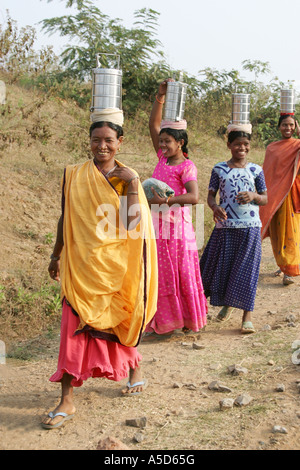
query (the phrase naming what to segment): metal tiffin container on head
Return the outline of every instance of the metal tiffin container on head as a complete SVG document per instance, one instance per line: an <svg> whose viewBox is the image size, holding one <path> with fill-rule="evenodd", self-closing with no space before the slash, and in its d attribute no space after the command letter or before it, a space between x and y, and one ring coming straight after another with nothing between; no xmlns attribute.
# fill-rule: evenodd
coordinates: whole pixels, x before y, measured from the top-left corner
<svg viewBox="0 0 300 470"><path fill-rule="evenodd" d="M97 63L97 67L92 70L92 102L90 110L93 114L104 109L111 108L115 108L122 109L122 71L120 68L120 59L119 55L102 53L96 55ZM101 57L105 58L106 63L109 56L114 58L116 68L105 68L101 67Z"/></svg>
<svg viewBox="0 0 300 470"><path fill-rule="evenodd" d="M179 81L169 81L167 85L167 89L164 108L163 117L164 121L180 121L184 119L184 113L186 100L187 88L187 84L182 81L182 74L179 75Z"/></svg>
<svg viewBox="0 0 300 470"><path fill-rule="evenodd" d="M232 96L232 124L249 124L250 122L250 96L252 95L245 93L233 93Z"/></svg>
<svg viewBox="0 0 300 470"><path fill-rule="evenodd" d="M294 90L291 86L287 86L281 89L280 98L280 113L281 115L290 114L294 115L295 113L296 96L295 89Z"/></svg>

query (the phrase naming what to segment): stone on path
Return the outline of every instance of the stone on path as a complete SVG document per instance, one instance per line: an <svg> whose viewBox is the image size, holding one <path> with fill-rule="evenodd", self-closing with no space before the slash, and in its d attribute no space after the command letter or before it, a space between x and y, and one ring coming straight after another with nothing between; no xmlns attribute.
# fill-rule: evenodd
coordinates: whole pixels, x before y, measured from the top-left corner
<svg viewBox="0 0 300 470"><path fill-rule="evenodd" d="M240 407L248 405L254 399L247 393L245 393L240 395L235 399L234 403L236 406L240 406Z"/></svg>
<svg viewBox="0 0 300 470"><path fill-rule="evenodd" d="M287 429L284 427L279 425L275 425L272 430L273 433L277 433L286 434L288 433Z"/></svg>
<svg viewBox="0 0 300 470"><path fill-rule="evenodd" d="M230 373L234 376L242 375L243 374L247 374L249 370L239 365L232 365L228 367L229 374Z"/></svg>
<svg viewBox="0 0 300 470"><path fill-rule="evenodd" d="M139 428L144 428L146 427L147 419L146 417L142 417L138 418L126 419L125 423L127 426L131 426Z"/></svg>
<svg viewBox="0 0 300 470"><path fill-rule="evenodd" d="M130 450L130 448L126 446L123 442L116 438L108 436L107 438L100 440L97 446L96 450Z"/></svg>
<svg viewBox="0 0 300 470"><path fill-rule="evenodd" d="M220 408L221 410L225 410L228 409L233 408L234 403L234 399L230 398L225 398L219 402Z"/></svg>
<svg viewBox="0 0 300 470"><path fill-rule="evenodd" d="M218 381L212 381L208 386L209 389L211 390L223 392L232 392L232 389L223 384Z"/></svg>
<svg viewBox="0 0 300 470"><path fill-rule="evenodd" d="M192 348L196 350L201 350L206 348L202 345L198 343L194 342L193 341Z"/></svg>

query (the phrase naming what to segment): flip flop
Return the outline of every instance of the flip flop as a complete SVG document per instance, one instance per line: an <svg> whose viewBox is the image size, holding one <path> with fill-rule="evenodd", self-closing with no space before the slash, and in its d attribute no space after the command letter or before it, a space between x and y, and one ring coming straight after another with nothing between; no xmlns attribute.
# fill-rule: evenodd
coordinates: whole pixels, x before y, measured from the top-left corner
<svg viewBox="0 0 300 470"><path fill-rule="evenodd" d="M274 275L275 277L279 277L283 274L281 270L282 269L277 269L279 270L275 271Z"/></svg>
<svg viewBox="0 0 300 470"><path fill-rule="evenodd" d="M187 329L185 330L184 328L183 333L186 336L192 336L196 335L200 333L200 331L194 331L191 329Z"/></svg>
<svg viewBox="0 0 300 470"><path fill-rule="evenodd" d="M62 420L57 423L53 425L44 423L42 423L42 427L46 429L52 429L60 427L64 422L73 418L74 416L74 414L68 415L68 414L63 412L59 412L55 414L53 412L49 412L48 417L50 417L52 421L55 417L60 416L64 417L63 418Z"/></svg>
<svg viewBox="0 0 300 470"><path fill-rule="evenodd" d="M289 285L294 284L294 280L290 277L286 275L284 275L283 281L283 285Z"/></svg>
<svg viewBox="0 0 300 470"><path fill-rule="evenodd" d="M247 321L242 323L241 333L244 334L248 334L255 333L255 330L253 325L251 321Z"/></svg>
<svg viewBox="0 0 300 470"><path fill-rule="evenodd" d="M137 382L131 385L129 381L128 381L126 385L129 390L138 386L143 386L143 390L141 391L129 393L123 393L122 396L126 397L135 395L139 395L147 388L148 384L148 380L146 379L142 380L144 381Z"/></svg>
<svg viewBox="0 0 300 470"><path fill-rule="evenodd" d="M173 336L173 332L172 334L158 334L155 332L151 332L144 334L142 338L142 342L155 341L163 341L169 339Z"/></svg>
<svg viewBox="0 0 300 470"><path fill-rule="evenodd" d="M224 306L219 312L216 318L218 322L224 322L230 319L231 315L235 309L236 308L230 307L228 307Z"/></svg>
<svg viewBox="0 0 300 470"><path fill-rule="evenodd" d="M186 332L182 330L184 329L175 329L170 336L170 337L177 338L175 337L179 337L183 338L186 333L184 333Z"/></svg>

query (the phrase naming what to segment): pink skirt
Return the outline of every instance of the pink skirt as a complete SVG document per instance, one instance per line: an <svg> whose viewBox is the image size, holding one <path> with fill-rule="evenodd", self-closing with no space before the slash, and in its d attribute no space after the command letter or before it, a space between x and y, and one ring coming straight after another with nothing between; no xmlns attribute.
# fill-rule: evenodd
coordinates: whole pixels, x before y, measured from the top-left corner
<svg viewBox="0 0 300 470"><path fill-rule="evenodd" d="M180 329L185 327L196 332L203 328L206 324L207 306L207 301L204 292L200 270L198 254L193 227L191 222L183 217L176 224L172 223L166 224L163 220L154 221L154 225L156 232L156 236L158 259L158 295L157 310L154 317L146 327L146 331L150 332L154 331L159 334L164 334L176 329Z"/></svg>
<svg viewBox="0 0 300 470"><path fill-rule="evenodd" d="M60 349L59 353L57 371L50 378L50 382L60 382L65 373L74 376L71 385L75 387L80 387L84 381L91 377L104 377L110 380L119 381L127 377L130 369L135 369L143 357L138 353L137 348L124 346L118 343L97 338L91 337L88 332L81 333L75 336L74 335L79 323L79 318L72 312L72 308L64 301L62 311Z"/></svg>

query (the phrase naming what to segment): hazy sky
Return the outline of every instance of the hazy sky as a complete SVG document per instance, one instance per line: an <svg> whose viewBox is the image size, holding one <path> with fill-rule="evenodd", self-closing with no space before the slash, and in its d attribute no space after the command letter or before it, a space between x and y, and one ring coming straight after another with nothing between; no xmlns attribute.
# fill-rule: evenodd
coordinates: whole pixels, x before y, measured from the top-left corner
<svg viewBox="0 0 300 470"><path fill-rule="evenodd" d="M247 59L268 62L272 71L264 80L270 80L276 76L282 81L295 80L296 88L300 91L300 63L299 58L300 36L300 0L286 3L282 0L183 0L111 0L110 2L102 0L94 0L93 3L104 13L113 18L120 18L124 26L132 27L134 19L134 11L146 7L150 8L160 13L159 22L158 37L162 43L168 64L175 69L182 69L190 75L197 76L199 70L209 67L221 70L239 69L243 77L249 79L254 76L242 71L242 61ZM66 1L54 0L48 4L46 0L0 0L0 17L2 24L5 20L7 8L12 18L16 20L19 27L29 24L37 28L38 34L37 48L47 44L54 45L56 54L61 51L61 47L67 43L67 39L56 36L43 36L37 23L43 19L70 13L77 11L64 8Z"/></svg>

